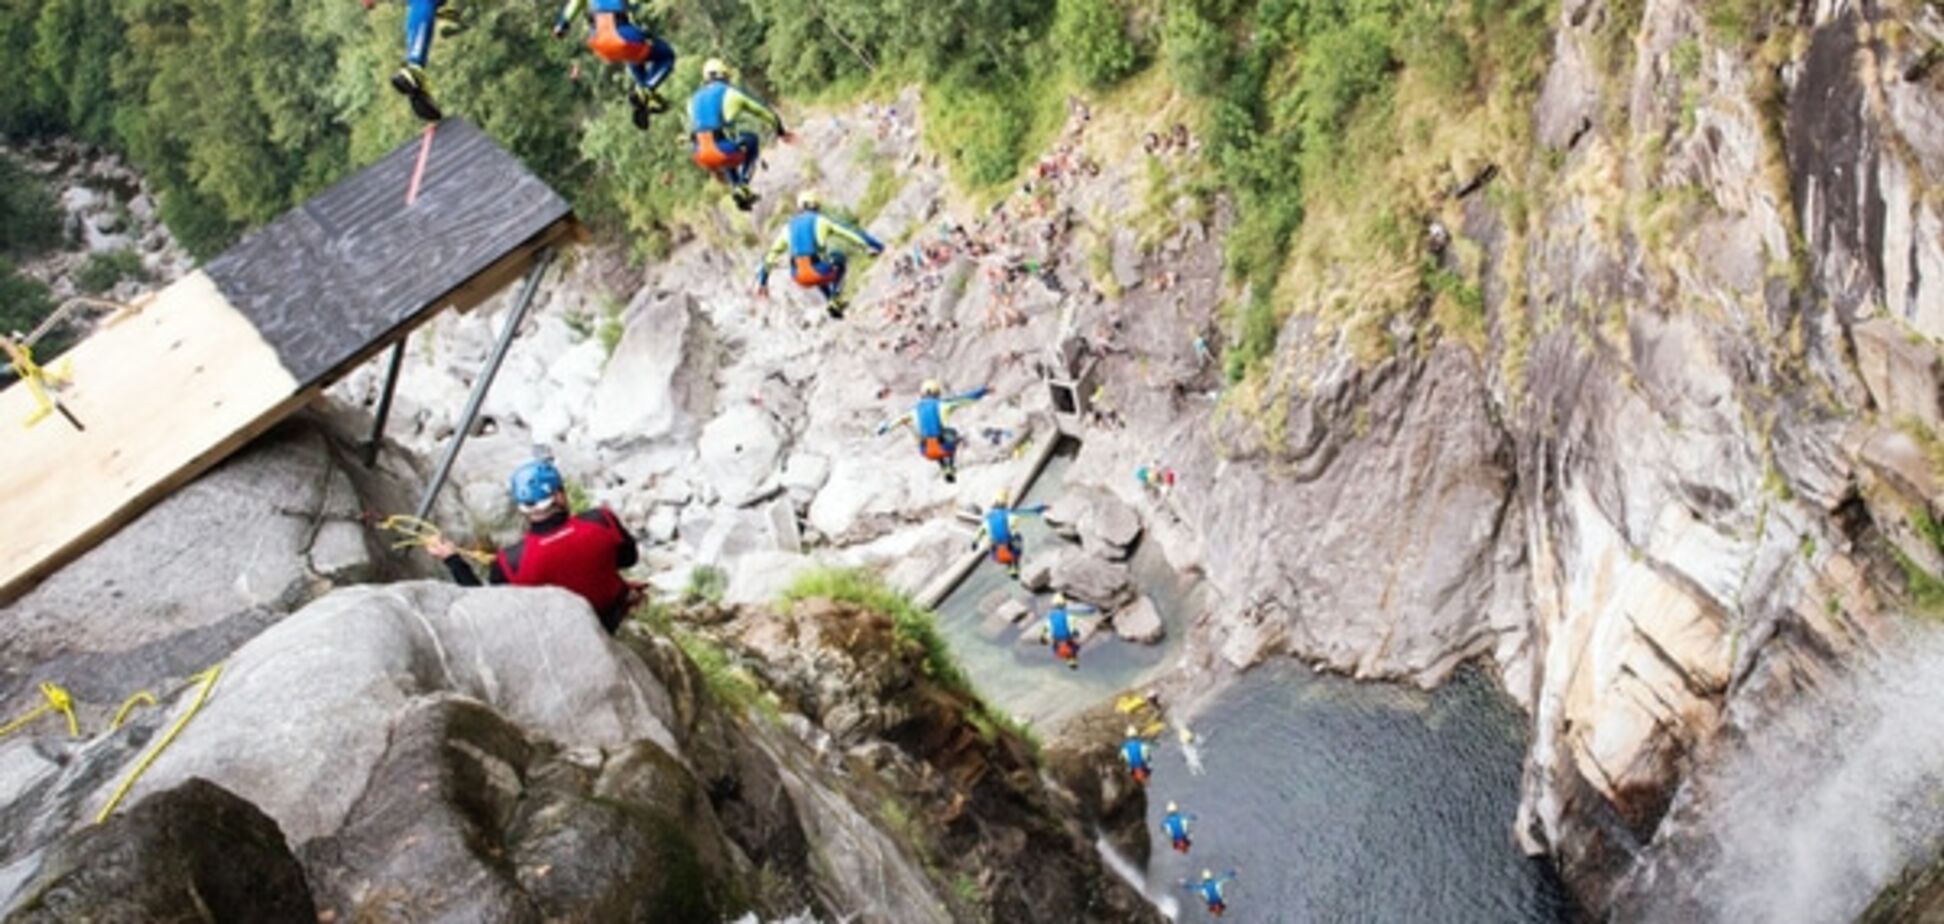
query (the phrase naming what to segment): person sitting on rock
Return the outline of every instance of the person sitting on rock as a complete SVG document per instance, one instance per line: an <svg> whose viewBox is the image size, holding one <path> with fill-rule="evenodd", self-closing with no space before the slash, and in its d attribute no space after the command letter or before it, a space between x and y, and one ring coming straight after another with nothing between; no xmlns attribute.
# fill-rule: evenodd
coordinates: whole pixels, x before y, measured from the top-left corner
<svg viewBox="0 0 1944 924"><path fill-rule="evenodd" d="M996 495L992 506L984 515L980 531L971 544L975 550L986 537L991 539L992 560L1007 568L1009 576L1016 581L1021 577L1022 544L1018 529L1020 517L1041 516L1048 506L1043 504L1019 508L1010 507L1010 492L1002 488Z"/></svg>
<svg viewBox="0 0 1944 924"><path fill-rule="evenodd" d="M926 380L921 387L921 397L913 409L893 420L880 424L876 432L880 437L896 426L910 426L918 436L918 449L925 458L938 464L947 483L956 483L956 454L959 444L959 432L945 424L956 409L981 399L989 390L984 386L953 397L943 397L943 385L937 380Z"/></svg>
<svg viewBox="0 0 1944 924"><path fill-rule="evenodd" d="M629 98L635 127L645 130L649 127L651 116L668 110L668 102L656 91L673 71L676 58L673 49L663 40L644 31L631 17L630 0L567 0L553 24L552 34L557 39L563 37L574 20L587 16L590 26L586 45L596 56L611 64L625 64L635 84Z"/></svg>
<svg viewBox="0 0 1944 924"><path fill-rule="evenodd" d="M1231 870L1219 877L1215 876L1212 871L1204 869L1199 881L1183 881L1182 886L1188 890L1197 894L1204 902L1211 916L1219 917L1227 910L1223 885L1237 877L1235 871Z"/></svg>
<svg viewBox="0 0 1944 924"><path fill-rule="evenodd" d="M694 162L715 177L729 184L737 207L744 211L750 210L759 197L749 185L760 156L759 135L750 131L735 132L739 118L746 114L769 124L781 140L788 141L790 136L781 118L765 103L729 82L729 69L721 59L711 58L703 64L703 85L692 96L689 106Z"/></svg>
<svg viewBox="0 0 1944 924"><path fill-rule="evenodd" d="M1066 662L1070 669L1077 670L1080 641L1072 621L1075 615L1098 614L1098 608L1084 604L1070 604L1065 594L1056 593L1051 600L1051 607L1041 628L1041 643L1053 645L1055 656Z"/></svg>
<svg viewBox="0 0 1944 924"><path fill-rule="evenodd" d="M487 581L493 585L556 586L575 592L587 600L599 616L603 627L613 635L638 600L636 591L619 572L639 563L638 545L613 512L604 506L575 516L570 511L561 474L549 460L533 460L517 468L510 479L513 497L528 522L523 539L500 551L488 569ZM428 552L445 563L457 584L474 588L482 583L478 575L453 544L439 537L427 543Z"/></svg>
<svg viewBox="0 0 1944 924"><path fill-rule="evenodd" d="M1151 748L1134 725L1128 725L1125 730L1125 739L1120 749L1120 757L1128 767L1131 777L1138 783L1145 785L1151 776Z"/></svg>
<svg viewBox="0 0 1944 924"><path fill-rule="evenodd" d="M761 262L757 276L759 294L766 295L771 265L786 254L790 257L794 281L803 288L816 288L826 296L828 317L841 321L848 303L842 291L847 267L846 251L831 247L833 238L863 249L875 256L883 252L885 245L865 231L821 214L821 196L813 190L804 190L798 197L799 212L787 223Z"/></svg>
<svg viewBox="0 0 1944 924"><path fill-rule="evenodd" d="M406 45L405 63L393 75L390 82L394 89L406 96L415 114L429 123L442 120L442 112L433 100L425 71L431 46L435 21L443 20L446 24L439 33L448 37L463 29L463 24L452 10L446 8L447 0L407 0L407 13L405 33ZM367 9L372 5L371 0L365 0Z"/></svg>
<svg viewBox="0 0 1944 924"><path fill-rule="evenodd" d="M1189 833L1190 822L1197 817L1192 814L1182 813L1177 804L1171 801L1167 805L1162 827L1169 837L1174 850L1183 854L1189 853L1193 843Z"/></svg>

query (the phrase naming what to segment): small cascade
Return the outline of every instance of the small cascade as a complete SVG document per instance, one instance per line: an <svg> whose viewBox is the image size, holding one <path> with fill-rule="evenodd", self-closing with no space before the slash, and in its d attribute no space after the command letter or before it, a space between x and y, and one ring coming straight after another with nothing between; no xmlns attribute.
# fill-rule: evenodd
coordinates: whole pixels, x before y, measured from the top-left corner
<svg viewBox="0 0 1944 924"><path fill-rule="evenodd" d="M1095 846L1104 863L1118 876L1130 886L1138 891L1165 916L1171 920L1177 919L1180 912L1180 904L1176 897L1164 892L1157 895L1148 890L1145 875L1141 868L1119 852L1104 836L1096 834Z"/></svg>

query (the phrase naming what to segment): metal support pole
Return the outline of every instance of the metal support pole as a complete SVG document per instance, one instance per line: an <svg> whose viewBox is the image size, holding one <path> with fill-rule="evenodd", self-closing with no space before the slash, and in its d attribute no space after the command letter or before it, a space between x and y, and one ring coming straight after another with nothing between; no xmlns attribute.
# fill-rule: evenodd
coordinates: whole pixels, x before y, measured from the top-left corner
<svg viewBox="0 0 1944 924"><path fill-rule="evenodd" d="M385 382L376 408L374 421L369 438L364 447L364 463L367 468L375 467L392 404L395 390L401 372L409 334L399 340L392 350Z"/></svg>
<svg viewBox="0 0 1944 924"><path fill-rule="evenodd" d="M452 467L473 426L481 405L529 309L540 282L552 260L553 250L547 249L536 255L534 263L525 279L517 301L493 350L468 399L460 423L416 511L416 516L421 519L429 518L438 493L449 476Z"/></svg>

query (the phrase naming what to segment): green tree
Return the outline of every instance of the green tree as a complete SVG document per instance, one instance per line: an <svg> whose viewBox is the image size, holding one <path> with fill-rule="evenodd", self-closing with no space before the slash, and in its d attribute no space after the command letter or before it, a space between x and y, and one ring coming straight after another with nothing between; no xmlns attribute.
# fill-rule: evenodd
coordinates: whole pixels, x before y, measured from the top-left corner
<svg viewBox="0 0 1944 924"><path fill-rule="evenodd" d="M0 254L30 256L58 243L61 233L61 214L53 195L42 181L8 157L0 156Z"/></svg>
<svg viewBox="0 0 1944 924"><path fill-rule="evenodd" d="M74 133L90 141L106 143L114 140L112 119L116 106L113 70L126 52L121 23L110 0L45 0L38 7L31 58L38 77L27 86L36 95L35 104Z"/></svg>
<svg viewBox="0 0 1944 924"><path fill-rule="evenodd" d="M1126 16L1113 0L1059 0L1053 35L1055 46L1073 74L1090 86L1107 86L1125 77L1137 68L1138 56L1134 41L1128 36Z"/></svg>

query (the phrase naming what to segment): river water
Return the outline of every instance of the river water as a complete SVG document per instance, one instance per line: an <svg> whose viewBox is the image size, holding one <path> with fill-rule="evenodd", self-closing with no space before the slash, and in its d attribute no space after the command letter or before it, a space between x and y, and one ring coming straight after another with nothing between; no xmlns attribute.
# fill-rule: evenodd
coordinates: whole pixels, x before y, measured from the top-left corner
<svg viewBox="0 0 1944 924"><path fill-rule="evenodd" d="M1434 693L1319 674L1295 662L1275 662L1248 673L1204 705L1195 724L1206 775L1192 775L1172 735L1159 742L1149 808L1156 833L1167 800L1198 816L1194 854L1181 858L1161 842L1145 872L1151 896L1186 920L1203 919L1203 910L1177 883L1205 867L1238 872L1225 922L1549 922L1568 917L1565 894L1546 864L1525 859L1511 837L1526 727L1520 714L1485 677L1465 671ZM1037 637L1037 623L1009 626L984 615L1001 598L1041 604L994 565L984 563L937 607L939 623L957 657L989 703L1044 727L1141 685L1174 661L1185 624L1201 604L1202 591L1169 568L1159 549L1144 541L1130 561L1136 584L1158 604L1169 634L1161 646L1135 646L1102 632L1085 646L1079 671L1066 670L1043 645L1019 643L1023 633ZM1062 492L1071 455L1054 457L1024 502L1050 502ZM1025 561L1066 543L1037 520L1025 522Z"/></svg>
<svg viewBox="0 0 1944 924"><path fill-rule="evenodd" d="M1178 882L1205 869L1237 871L1225 920L1273 922L1539 922L1563 920L1571 914L1563 888L1546 863L1529 860L1518 851L1511 833L1525 741L1522 718L1485 676L1463 671L1434 693L1319 674L1296 662L1272 662L1245 675L1206 704L1195 724L1205 775L1193 775L1172 738L1160 743L1148 795L1157 848L1147 871L1150 893L1173 892L1183 899L1185 921L1204 915ZM1169 849L1158 828L1169 800L1196 816L1193 853L1185 857Z"/></svg>

